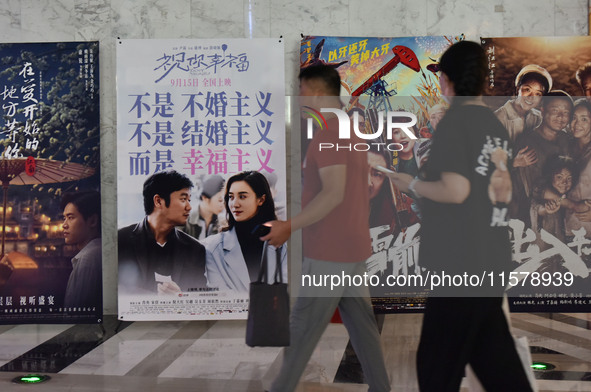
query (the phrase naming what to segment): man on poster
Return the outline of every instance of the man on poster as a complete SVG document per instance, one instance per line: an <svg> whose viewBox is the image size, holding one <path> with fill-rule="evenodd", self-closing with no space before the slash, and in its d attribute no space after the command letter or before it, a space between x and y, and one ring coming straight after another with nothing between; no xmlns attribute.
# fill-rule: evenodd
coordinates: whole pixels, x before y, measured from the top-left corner
<svg viewBox="0 0 591 392"><path fill-rule="evenodd" d="M542 170L548 157L553 155L570 156L570 136L564 131L572 119L573 105L571 97L565 92L561 90L553 90L543 97L541 110L542 116L542 123L536 128L528 132L521 133L515 143L515 151L521 151L526 147L535 153L537 160L529 166L518 167L514 168L514 175L517 179L514 183L514 197L513 204L514 218L520 219L528 225L532 224L529 212L530 203L537 185L542 175Z"/></svg>
<svg viewBox="0 0 591 392"><path fill-rule="evenodd" d="M119 291L126 294L163 294L168 295L191 291L197 291L206 287L205 276L205 248L199 241L176 228L185 225L191 211L190 198L190 191L193 185L189 177L172 170L155 173L147 178L143 187L143 195L146 217L139 223L120 229L118 234L119 276Z"/></svg>
<svg viewBox="0 0 591 392"><path fill-rule="evenodd" d="M69 308L90 307L101 307L102 301L102 258L101 235L101 202L100 193L93 191L68 193L63 196L61 203L64 218L62 226L65 244L75 246L78 252L71 260L73 269L68 280L63 307Z"/></svg>
<svg viewBox="0 0 591 392"><path fill-rule="evenodd" d="M367 188L369 166L367 152L351 152L342 150L320 151L320 143L338 142L338 118L327 116L327 128L318 130L309 144L303 166L302 211L289 221L272 221L270 234L260 239L268 240L271 245L278 246L286 242L293 231L303 228L304 254L302 273L312 276L340 275L361 276L366 272L365 260L371 255L371 242L369 232L369 195ZM282 367L271 387L272 392L289 392L294 391L309 359L337 306L361 364L370 392L381 392L390 391L390 385L385 367L378 329L371 305L369 287L312 287L303 285L292 311L290 328L291 345L284 350ZM335 69L325 65L315 65L303 69L300 73L300 95L304 105L319 110L323 108L341 109L340 94L340 76Z"/></svg>

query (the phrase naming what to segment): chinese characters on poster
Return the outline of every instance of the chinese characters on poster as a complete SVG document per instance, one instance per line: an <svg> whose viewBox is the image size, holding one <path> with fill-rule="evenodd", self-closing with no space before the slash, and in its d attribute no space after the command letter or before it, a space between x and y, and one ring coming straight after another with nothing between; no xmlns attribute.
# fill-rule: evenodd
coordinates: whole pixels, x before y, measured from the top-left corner
<svg viewBox="0 0 591 392"><path fill-rule="evenodd" d="M393 38L342 37L307 36L301 40L300 68L322 63L336 68L341 76L342 95L346 95L345 109L351 117L357 115L364 133L375 133L380 126L384 126L385 118L379 116L389 111L403 111L413 113L417 120L411 131L418 139L414 140L398 129L394 132L391 140L382 139L378 141L399 143L405 147L398 151L392 151L387 148L373 146L368 152L368 162L371 166L367 185L370 196L370 231L372 243L372 256L366 261L369 275L380 277L380 283L371 287L373 305L376 312L410 311L423 309L425 290L420 288L395 288L386 283L386 277L423 273L418 257L420 213L416 202L411 196L396 189L385 174L374 168L378 166L415 175L426 158L431 137L446 108L440 94L438 75L438 60L448 46L460 37L415 37ZM307 141L302 137L303 146ZM302 155L307 150L302 147Z"/></svg>
<svg viewBox="0 0 591 392"><path fill-rule="evenodd" d="M119 318L126 320L247 318L249 275L254 269L247 270L234 230L223 231L229 224L224 203L225 182L234 175L246 171L255 171L263 174L271 186L278 216L285 218L285 188L286 180L284 62L283 44L275 39L241 39L181 40L122 40L117 43L118 171L119 288ZM154 174L171 172L186 175L193 184L190 203L191 211L176 220L176 225L165 243L171 246L159 257L160 249L145 248L155 243L151 228L158 227L145 217L150 214L145 208L142 194L145 181ZM208 244L207 263L196 241L203 245ZM165 286L173 288L174 293L157 293Z"/></svg>
<svg viewBox="0 0 591 392"><path fill-rule="evenodd" d="M102 269L100 213L100 158L99 81L98 42L44 43L1 44L0 98L2 102L0 176L2 182L4 203L0 211L2 222L2 237L0 269L0 323L16 324L27 323L96 323L102 320ZM87 203L87 209L78 209L75 201L84 195L91 197L94 203ZM74 226L68 217L79 217L80 225Z"/></svg>
<svg viewBox="0 0 591 392"><path fill-rule="evenodd" d="M510 210L512 219L509 223L512 235L514 261L518 264L517 272L536 272L546 277L572 277L572 281L559 285L541 281L536 288L515 287L508 291L512 309L520 311L589 311L589 274L591 247L591 213L587 200L591 199L589 188L591 147L591 125L587 124L591 112L586 85L590 82L591 40L587 37L523 37L519 38L482 38L481 43L487 54L489 71L487 91L487 102L508 130L514 144L512 177L514 191Z"/></svg>

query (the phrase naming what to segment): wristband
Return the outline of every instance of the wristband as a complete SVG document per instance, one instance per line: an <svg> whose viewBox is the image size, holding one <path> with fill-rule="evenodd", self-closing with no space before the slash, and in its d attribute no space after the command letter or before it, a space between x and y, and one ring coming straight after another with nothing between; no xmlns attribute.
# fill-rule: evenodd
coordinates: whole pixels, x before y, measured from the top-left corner
<svg viewBox="0 0 591 392"><path fill-rule="evenodd" d="M408 188L416 199L421 198L421 197L417 192L415 188L416 183L420 180L418 179L420 178L416 177L412 179L408 186Z"/></svg>

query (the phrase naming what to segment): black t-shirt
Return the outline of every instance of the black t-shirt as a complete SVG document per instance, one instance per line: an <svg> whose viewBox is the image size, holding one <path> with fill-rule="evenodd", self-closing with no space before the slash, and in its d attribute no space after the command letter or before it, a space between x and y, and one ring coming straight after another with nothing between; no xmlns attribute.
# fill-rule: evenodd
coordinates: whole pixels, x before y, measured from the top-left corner
<svg viewBox="0 0 591 392"><path fill-rule="evenodd" d="M429 157L421 171L422 178L428 181L439 180L442 172L451 172L460 174L470 181L470 194L462 204L440 203L421 198L422 219L420 253L420 265L431 270L453 274L461 274L465 272L482 276L483 272L507 270L511 265L511 248L508 229L507 204L503 201L491 201L491 177L497 166L491 159L491 154L500 147L506 154L499 150L494 155L496 162L500 152L508 163L512 157L512 148L507 131L492 112L484 106L466 104L452 106L441 121L434 135ZM501 180L501 194L509 198L511 191L504 179L509 175L504 175ZM494 185L499 186L499 172L496 172ZM492 199L503 199L496 194Z"/></svg>

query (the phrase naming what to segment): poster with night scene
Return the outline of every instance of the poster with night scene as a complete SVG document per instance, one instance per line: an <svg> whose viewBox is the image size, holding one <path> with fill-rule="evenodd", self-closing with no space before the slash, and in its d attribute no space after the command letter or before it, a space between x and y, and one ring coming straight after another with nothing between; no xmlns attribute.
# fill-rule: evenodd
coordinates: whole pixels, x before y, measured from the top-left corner
<svg viewBox="0 0 591 392"><path fill-rule="evenodd" d="M102 275L100 224L100 204L99 46L98 42L57 42L53 43L12 43L0 44L0 102L2 115L0 119L0 179L2 183L3 200L0 206L1 231L0 292L0 324L47 323L100 323L102 318ZM92 234L78 241L72 225L67 224L61 206L64 196L77 195L86 192L99 202L92 215ZM86 270L91 266L93 274L85 276L71 273L75 264ZM84 286L85 290L71 291L69 286ZM77 221L87 225L90 219ZM68 287L69 299L65 298Z"/></svg>

